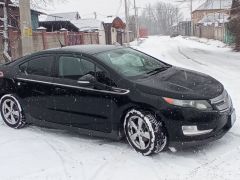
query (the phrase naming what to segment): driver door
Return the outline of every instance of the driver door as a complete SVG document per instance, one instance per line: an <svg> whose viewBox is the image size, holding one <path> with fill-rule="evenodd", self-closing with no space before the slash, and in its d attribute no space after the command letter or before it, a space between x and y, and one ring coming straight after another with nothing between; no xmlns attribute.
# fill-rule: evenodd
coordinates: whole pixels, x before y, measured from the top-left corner
<svg viewBox="0 0 240 180"><path fill-rule="evenodd" d="M64 121L64 119L69 119L69 126L86 129L107 132L111 132L111 123L110 119L112 114L111 108L112 104L112 97L111 93L104 92L104 89L96 89L94 84L93 84L88 81L84 80L84 76L88 75L95 76L97 70L100 70L94 62L87 58L80 56L79 57L71 55L59 55L56 65L56 74L54 80L55 85L54 96L56 114L58 121Z"/></svg>

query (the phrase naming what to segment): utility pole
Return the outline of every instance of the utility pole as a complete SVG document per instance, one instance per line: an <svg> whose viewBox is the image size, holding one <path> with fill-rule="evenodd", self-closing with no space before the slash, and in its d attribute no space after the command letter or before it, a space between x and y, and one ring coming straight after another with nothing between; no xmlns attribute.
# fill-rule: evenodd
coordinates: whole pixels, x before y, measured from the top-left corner
<svg viewBox="0 0 240 180"><path fill-rule="evenodd" d="M8 8L9 2L8 0L4 0L3 10L4 16L2 19L3 21L3 34L4 48L3 55L6 61L11 61L11 58L9 54L9 43L8 28Z"/></svg>
<svg viewBox="0 0 240 180"><path fill-rule="evenodd" d="M127 42L127 46L129 46L130 39L129 32L129 13L128 6L128 2L129 1L125 0L125 12L126 26L126 34Z"/></svg>
<svg viewBox="0 0 240 180"><path fill-rule="evenodd" d="M94 12L94 19L97 19L97 12Z"/></svg>
<svg viewBox="0 0 240 180"><path fill-rule="evenodd" d="M195 35L194 34L194 29L193 16L192 18L193 14L192 16L193 10L193 0L190 0L190 11L191 15L190 13L191 21L191 36Z"/></svg>
<svg viewBox="0 0 240 180"><path fill-rule="evenodd" d="M29 54L33 52L33 48L32 31L31 13L30 6L30 0L20 0L19 2L20 16L21 32L22 50L22 54L23 56Z"/></svg>
<svg viewBox="0 0 240 180"><path fill-rule="evenodd" d="M136 0L134 0L134 4L135 16L135 25L136 33L137 43L139 40L139 28L138 15L138 9L136 5Z"/></svg>

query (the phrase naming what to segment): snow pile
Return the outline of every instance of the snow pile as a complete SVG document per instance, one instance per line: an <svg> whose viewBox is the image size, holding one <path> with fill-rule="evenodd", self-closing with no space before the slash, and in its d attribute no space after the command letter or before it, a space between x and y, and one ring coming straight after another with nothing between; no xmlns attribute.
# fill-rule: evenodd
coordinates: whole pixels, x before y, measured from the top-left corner
<svg viewBox="0 0 240 180"><path fill-rule="evenodd" d="M205 44L211 46L221 48L225 48L229 46L224 43L220 41L211 39L204 38L192 37L176 37L179 38L183 38L187 40L190 40Z"/></svg>

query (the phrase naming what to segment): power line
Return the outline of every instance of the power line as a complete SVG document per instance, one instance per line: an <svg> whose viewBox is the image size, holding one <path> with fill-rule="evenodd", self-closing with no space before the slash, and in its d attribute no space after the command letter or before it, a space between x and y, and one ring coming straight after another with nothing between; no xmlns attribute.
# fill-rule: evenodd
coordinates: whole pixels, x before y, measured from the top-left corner
<svg viewBox="0 0 240 180"><path fill-rule="evenodd" d="M119 6L117 10L116 15L117 17L119 15L120 9L121 9L123 0L120 0Z"/></svg>

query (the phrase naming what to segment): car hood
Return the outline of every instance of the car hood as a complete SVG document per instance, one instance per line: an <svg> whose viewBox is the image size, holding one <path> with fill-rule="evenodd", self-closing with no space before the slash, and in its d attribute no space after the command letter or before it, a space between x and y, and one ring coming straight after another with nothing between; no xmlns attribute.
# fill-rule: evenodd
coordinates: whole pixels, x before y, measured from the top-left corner
<svg viewBox="0 0 240 180"><path fill-rule="evenodd" d="M218 96L223 92L224 88L222 84L213 78L207 75L197 72L185 69L174 67L172 67L167 70L148 77L149 78L140 79L136 81L135 88L140 91L145 93L157 95L163 97L167 97L179 99L189 99L193 100L200 99L210 99L214 98Z"/></svg>

